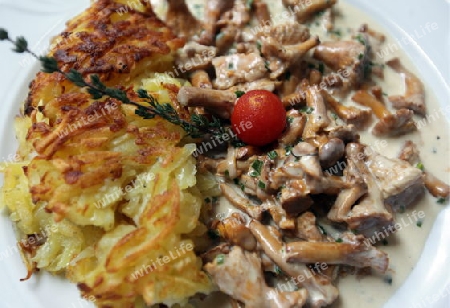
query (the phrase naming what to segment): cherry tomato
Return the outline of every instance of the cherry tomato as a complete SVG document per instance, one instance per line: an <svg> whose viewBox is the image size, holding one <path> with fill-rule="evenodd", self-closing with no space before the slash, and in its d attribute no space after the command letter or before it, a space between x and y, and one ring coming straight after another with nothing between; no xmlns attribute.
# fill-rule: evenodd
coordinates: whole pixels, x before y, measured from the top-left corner
<svg viewBox="0 0 450 308"><path fill-rule="evenodd" d="M270 92L265 90L252 90L241 96L235 105L231 118L232 129L239 139L250 145L259 146L263 146L276 141L286 127L286 111L281 101L277 96Z"/></svg>

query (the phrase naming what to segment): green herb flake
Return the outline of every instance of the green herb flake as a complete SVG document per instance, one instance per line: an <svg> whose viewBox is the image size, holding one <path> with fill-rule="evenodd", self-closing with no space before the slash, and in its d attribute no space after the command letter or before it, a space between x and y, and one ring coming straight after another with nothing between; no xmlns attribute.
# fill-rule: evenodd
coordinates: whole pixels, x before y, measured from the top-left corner
<svg viewBox="0 0 450 308"><path fill-rule="evenodd" d="M89 82L85 80L80 72L74 69L67 72L61 70L55 58L51 57L40 57L28 48L28 43L24 37L18 37L14 40L8 37L8 32L4 29L0 28L0 41L9 40L15 47L14 51L18 53L28 53L39 61L41 65L41 71L45 73L59 73L75 85L86 90L90 94L93 99L99 99L105 96L119 100L123 103L136 107L135 114L144 119L153 119L158 116L171 123L179 126L189 135L194 138L198 138L202 137L206 134L210 134L216 136L221 136L226 132L221 122L218 118L214 117L210 120L204 116L196 115L192 115L190 121L181 118L177 111L172 105L165 103L159 103L157 99L150 95L144 89L138 89L136 93L138 97L145 100L144 104L132 101L125 90L109 87L102 83L98 75L92 74Z"/></svg>
<svg viewBox="0 0 450 308"><path fill-rule="evenodd" d="M293 123L294 119L292 116L288 116L287 115L286 120L289 124Z"/></svg>
<svg viewBox="0 0 450 308"><path fill-rule="evenodd" d="M208 237L212 240L217 240L220 236L219 232L217 231L219 230L213 229L208 229L207 233Z"/></svg>
<svg viewBox="0 0 450 308"><path fill-rule="evenodd" d="M218 254L215 259L217 264L220 265L222 265L225 261L225 255L223 254Z"/></svg>
<svg viewBox="0 0 450 308"><path fill-rule="evenodd" d="M445 204L447 200L446 198L441 197L437 199L437 203L440 204Z"/></svg>
<svg viewBox="0 0 450 308"><path fill-rule="evenodd" d="M315 14L317 18L318 17L321 17L324 13L324 11L320 11Z"/></svg>
<svg viewBox="0 0 450 308"><path fill-rule="evenodd" d="M307 114L311 114L314 110L314 108L313 107L305 106L301 108L300 111Z"/></svg>
<svg viewBox="0 0 450 308"><path fill-rule="evenodd" d="M386 276L383 280L384 282L390 285L392 285L393 280L392 277L388 276Z"/></svg>
<svg viewBox="0 0 450 308"><path fill-rule="evenodd" d="M267 71L270 71L270 65L269 61L265 61L265 67Z"/></svg>
<svg viewBox="0 0 450 308"><path fill-rule="evenodd" d="M341 37L342 35L342 31L339 29L335 30L333 30L332 33L333 34L336 36Z"/></svg>
<svg viewBox="0 0 450 308"><path fill-rule="evenodd" d="M416 164L416 167L421 170L424 171L424 167L423 163L420 162Z"/></svg>
<svg viewBox="0 0 450 308"><path fill-rule="evenodd" d="M257 175L261 175L261 171L263 164L264 163L260 160L255 160L252 164L251 166L253 169L257 174Z"/></svg>
<svg viewBox="0 0 450 308"><path fill-rule="evenodd" d="M229 170L225 170L224 175L227 177L229 177Z"/></svg>
<svg viewBox="0 0 450 308"><path fill-rule="evenodd" d="M363 59L364 55L363 53L360 53L358 57L359 60Z"/></svg>
<svg viewBox="0 0 450 308"><path fill-rule="evenodd" d="M320 64L319 62L318 69L321 74L324 74L325 68L324 64L321 62Z"/></svg>
<svg viewBox="0 0 450 308"><path fill-rule="evenodd" d="M211 199L210 198L206 198L204 199L205 203L210 203L211 201Z"/></svg>
<svg viewBox="0 0 450 308"><path fill-rule="evenodd" d="M242 96L246 93L243 91L238 91L240 90L236 91L235 92L237 98L243 97Z"/></svg>
<svg viewBox="0 0 450 308"><path fill-rule="evenodd" d="M388 243L387 239L383 239L382 243L385 247L386 245L387 247Z"/></svg>
<svg viewBox="0 0 450 308"><path fill-rule="evenodd" d="M246 145L245 143L238 139L235 139L231 141L231 145L236 148L245 147Z"/></svg>
<svg viewBox="0 0 450 308"><path fill-rule="evenodd" d="M254 170L253 170L249 172L249 175L252 177L257 177L258 175L258 173Z"/></svg>
<svg viewBox="0 0 450 308"><path fill-rule="evenodd" d="M283 273L283 272L279 266L277 265L275 265L274 270L277 276L278 275L282 275Z"/></svg>
<svg viewBox="0 0 450 308"><path fill-rule="evenodd" d="M261 55L262 51L262 45L260 41L257 41L256 44L256 46L258 50L260 53Z"/></svg>
<svg viewBox="0 0 450 308"><path fill-rule="evenodd" d="M286 155L288 156L290 155L293 148L293 146L289 145L285 147Z"/></svg>
<svg viewBox="0 0 450 308"><path fill-rule="evenodd" d="M229 70L233 70L234 68L234 64L231 62L228 63L228 68Z"/></svg>
<svg viewBox="0 0 450 308"><path fill-rule="evenodd" d="M423 223L423 221L419 221L421 220L417 221L416 226L420 228L422 227Z"/></svg>
<svg viewBox="0 0 450 308"><path fill-rule="evenodd" d="M260 180L258 182L258 187L261 189L265 189L266 188L266 184Z"/></svg>
<svg viewBox="0 0 450 308"><path fill-rule="evenodd" d="M328 234L324 227L323 227L320 225L318 225L318 227L320 231L323 235L327 235Z"/></svg>
<svg viewBox="0 0 450 308"><path fill-rule="evenodd" d="M291 73L289 70L285 72L285 80L288 81L291 79Z"/></svg>
<svg viewBox="0 0 450 308"><path fill-rule="evenodd" d="M366 42L364 37L362 36L364 35L359 34L354 38L361 43L361 44L366 45Z"/></svg>
<svg viewBox="0 0 450 308"><path fill-rule="evenodd" d="M269 158L269 159L273 160L278 157L278 153L274 150L269 152L267 153L269 154L267 154Z"/></svg>
<svg viewBox="0 0 450 308"><path fill-rule="evenodd" d="M335 242L340 243L344 242L343 241L342 238L337 238L335 241Z"/></svg>

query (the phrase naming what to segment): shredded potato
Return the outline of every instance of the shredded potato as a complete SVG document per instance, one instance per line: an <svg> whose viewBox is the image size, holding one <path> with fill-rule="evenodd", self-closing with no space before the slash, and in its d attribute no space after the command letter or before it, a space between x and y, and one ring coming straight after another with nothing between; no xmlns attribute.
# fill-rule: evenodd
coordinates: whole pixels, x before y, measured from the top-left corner
<svg viewBox="0 0 450 308"><path fill-rule="evenodd" d="M66 271L68 278L77 284L85 297L96 296L98 306L126 307L134 305L141 295L147 304L164 303L170 306L176 303L185 304L188 297L200 292L208 294L212 289L209 279L201 270L201 263L193 251L185 248L194 243L189 238L192 232L206 232L206 228L198 222L202 204L202 197L195 186L197 181L195 161L191 154L195 151L195 145L175 146L181 139L182 133L179 128L157 119L143 121L131 113L124 118L132 129L124 130L120 133L101 131L109 140L88 151L82 148L87 141L83 136L92 134L87 130L56 151L54 158L35 157L29 160L5 166L5 184L2 190L2 198L22 235L37 234L47 226L56 226L56 232L48 233L44 244L36 248L34 254L25 254L27 265L57 273ZM135 156L139 149L137 139L153 134L161 134L172 138L153 140L155 152L145 157L146 163L138 163ZM19 152L23 158L32 156L24 130L30 129L31 123L28 117L19 117L15 120L20 143ZM180 256L168 263L151 270L148 269L162 256L169 256L174 247L186 247L178 250ZM81 178L77 180L68 179L67 170L73 171L76 165L81 165ZM168 93L162 88L157 89L153 87L147 91L168 98ZM163 157L159 157L163 147L170 148ZM154 85L150 80L144 80L143 85ZM115 170L121 169L120 176L115 176ZM172 84L179 85L179 81L172 79Z"/></svg>
<svg viewBox="0 0 450 308"><path fill-rule="evenodd" d="M201 269L202 263L194 251L194 239L208 230L199 221L203 200L196 186L196 165L192 154L195 150L195 144L180 144L185 133L182 129L161 119L144 120L134 113L134 107L123 105L115 99L105 98L94 100L86 93L70 84L58 73L48 74L39 73L31 86L23 115L17 117L15 123L20 162L4 165L4 185L1 191L1 205L7 208L11 219L17 226L22 255L30 274L38 269L57 274L63 273L78 286L84 298L94 299L97 307L136 307L161 303L168 305L185 306L189 297L199 293L209 294L213 288L211 281ZM68 23L68 32L54 40L50 54L55 56L63 69L70 69L71 60L63 56L64 51L74 53L83 43L82 36L90 32L95 40L102 40L100 23L116 30L112 49L103 55L101 41L96 41L99 45L98 64L107 62L109 68L92 65L83 54L78 54L78 68L83 74L98 73L107 84L124 86L128 89L144 88L162 103L172 103L178 89L186 81L155 73L167 70L172 64L172 53L183 44L157 18L147 4L120 16L113 12L124 5L110 0L101 0L94 3L87 11ZM118 69L116 61L128 66L124 70ZM139 101L133 91L128 91L133 100ZM30 236L42 239L30 242ZM124 47L128 52L120 54Z"/></svg>

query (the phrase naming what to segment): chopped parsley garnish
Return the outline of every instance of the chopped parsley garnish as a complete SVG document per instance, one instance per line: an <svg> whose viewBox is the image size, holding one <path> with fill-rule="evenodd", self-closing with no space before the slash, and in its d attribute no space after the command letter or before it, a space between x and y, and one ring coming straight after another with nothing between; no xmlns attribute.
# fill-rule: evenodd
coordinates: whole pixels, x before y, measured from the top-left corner
<svg viewBox="0 0 450 308"><path fill-rule="evenodd" d="M364 56L363 52L362 54L361 52L358 57L359 60L361 60Z"/></svg>
<svg viewBox="0 0 450 308"><path fill-rule="evenodd" d="M216 257L216 263L219 265L223 264L225 260L225 255L223 254L218 254Z"/></svg>
<svg viewBox="0 0 450 308"><path fill-rule="evenodd" d="M313 107L305 106L301 108L300 111L307 114L311 114L314 110L314 108Z"/></svg>
<svg viewBox="0 0 450 308"><path fill-rule="evenodd" d="M386 245L387 247L388 243L387 239L383 239L382 243L385 247Z"/></svg>
<svg viewBox="0 0 450 308"><path fill-rule="evenodd" d="M291 77L291 73L289 70L285 72L285 80L289 81Z"/></svg>
<svg viewBox="0 0 450 308"><path fill-rule="evenodd" d="M235 90L236 97L239 98L246 93L243 91L238 91L240 90L236 91Z"/></svg>
<svg viewBox="0 0 450 308"><path fill-rule="evenodd" d="M229 170L225 170L224 174L225 174L226 177L229 177Z"/></svg>
<svg viewBox="0 0 450 308"><path fill-rule="evenodd" d="M257 48L261 55L262 51L262 45L260 41L257 41L256 44Z"/></svg>
<svg viewBox="0 0 450 308"><path fill-rule="evenodd" d="M359 34L354 38L361 43L361 44L366 45L366 42L364 37L362 36L364 35Z"/></svg>
<svg viewBox="0 0 450 308"><path fill-rule="evenodd" d="M210 239L215 240L217 240L220 236L219 232L217 231L219 230L213 229L208 229L207 235L208 235Z"/></svg>
<svg viewBox="0 0 450 308"><path fill-rule="evenodd" d="M416 167L421 170L424 171L424 167L423 163L419 162L420 163L417 163Z"/></svg>
<svg viewBox="0 0 450 308"><path fill-rule="evenodd" d="M384 278L383 281L388 284L391 285L392 285L393 280L392 277L388 276Z"/></svg>
<svg viewBox="0 0 450 308"><path fill-rule="evenodd" d="M286 119L288 123L292 123L294 119L293 117L289 116L287 116Z"/></svg>
<svg viewBox="0 0 450 308"><path fill-rule="evenodd" d="M324 74L325 68L324 64L323 63L319 63L318 68L319 72L322 74Z"/></svg>
<svg viewBox="0 0 450 308"><path fill-rule="evenodd" d="M337 238L335 241L335 242L340 243L344 242L343 241L342 238Z"/></svg>
<svg viewBox="0 0 450 308"><path fill-rule="evenodd" d="M279 266L277 265L276 264L274 270L277 275L279 275L283 274L283 272Z"/></svg>
<svg viewBox="0 0 450 308"><path fill-rule="evenodd" d="M440 204L445 204L447 200L446 198L441 197L437 199L437 203Z"/></svg>
<svg viewBox="0 0 450 308"><path fill-rule="evenodd" d="M289 145L285 147L286 155L288 156L290 155L293 148L293 146Z"/></svg>
<svg viewBox="0 0 450 308"><path fill-rule="evenodd" d="M260 180L258 182L258 187L261 189L265 189L266 188L266 184Z"/></svg>
<svg viewBox="0 0 450 308"><path fill-rule="evenodd" d="M234 65L231 61L228 65L228 69L230 69L230 70L234 69Z"/></svg>
<svg viewBox="0 0 450 308"><path fill-rule="evenodd" d="M331 33L339 37L342 36L342 33L340 29L336 29L338 30L333 30Z"/></svg>
<svg viewBox="0 0 450 308"><path fill-rule="evenodd" d="M238 139L234 139L231 141L231 145L236 148L245 147L246 145L245 143Z"/></svg>
<svg viewBox="0 0 450 308"><path fill-rule="evenodd" d="M270 71L270 65L269 61L265 61L265 67L267 71Z"/></svg>
<svg viewBox="0 0 450 308"><path fill-rule="evenodd" d="M318 227L320 231L323 235L327 235L327 230L326 232L325 228L320 225L318 225Z"/></svg>
<svg viewBox="0 0 450 308"><path fill-rule="evenodd" d="M417 224L416 222L417 227L420 227L418 228L422 227L423 222L421 221L417 221Z"/></svg>
<svg viewBox="0 0 450 308"><path fill-rule="evenodd" d="M278 157L278 153L274 150L269 152L267 153L269 154L267 154L270 159L272 160Z"/></svg>
<svg viewBox="0 0 450 308"><path fill-rule="evenodd" d="M264 163L260 160L255 160L252 164L251 166L253 169L257 174L257 175L261 175L261 171L263 164Z"/></svg>
<svg viewBox="0 0 450 308"><path fill-rule="evenodd" d="M320 11L316 13L316 17L319 17L323 15L324 13L324 11Z"/></svg>
<svg viewBox="0 0 450 308"><path fill-rule="evenodd" d="M252 177L257 177L258 175L259 174L255 171L253 170L249 172L249 175Z"/></svg>

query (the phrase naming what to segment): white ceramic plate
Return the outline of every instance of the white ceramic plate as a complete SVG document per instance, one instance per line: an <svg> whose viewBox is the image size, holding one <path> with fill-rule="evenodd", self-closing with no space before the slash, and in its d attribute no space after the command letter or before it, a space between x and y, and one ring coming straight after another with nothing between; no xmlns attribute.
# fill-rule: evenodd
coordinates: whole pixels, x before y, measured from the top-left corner
<svg viewBox="0 0 450 308"><path fill-rule="evenodd" d="M396 0L347 0L352 4L368 13L388 30L395 39L412 35L427 23L435 22L439 25L439 29L420 38L416 36L416 43L403 46L421 74L421 78L428 83L440 102L445 106L450 104L450 60L449 21L450 1ZM45 274L33 276L29 281L20 283L19 278L26 277L26 271L17 252L13 248L15 244L12 225L3 213L0 218L0 308L42 308L47 307L76 308L91 307L91 304L80 299L76 287L62 278L54 277ZM434 225L419 262L405 283L384 307L388 308L400 307L423 308L450 308L450 210L448 206L439 216ZM11 36L24 35L28 40L32 49L43 55L50 37L63 30L65 21L80 12L89 5L89 0L0 0L0 26L9 29ZM28 86L38 68L37 64L25 56L12 53L8 44L0 43L0 160L10 160L16 147L12 126L13 118L26 95Z"/></svg>

